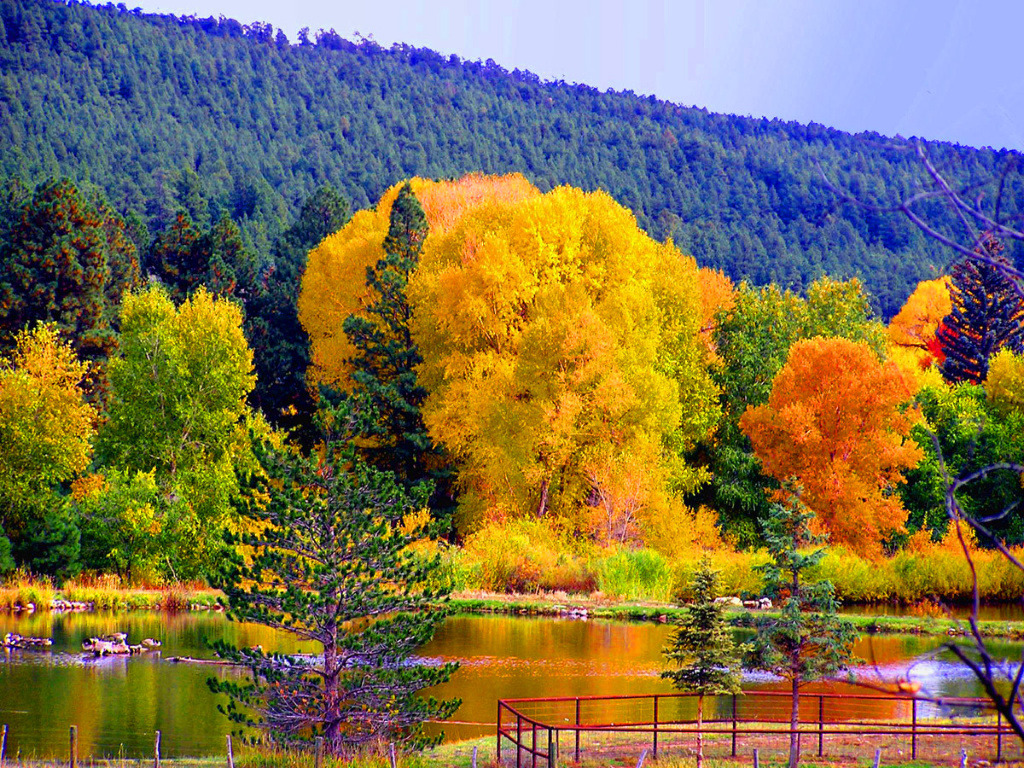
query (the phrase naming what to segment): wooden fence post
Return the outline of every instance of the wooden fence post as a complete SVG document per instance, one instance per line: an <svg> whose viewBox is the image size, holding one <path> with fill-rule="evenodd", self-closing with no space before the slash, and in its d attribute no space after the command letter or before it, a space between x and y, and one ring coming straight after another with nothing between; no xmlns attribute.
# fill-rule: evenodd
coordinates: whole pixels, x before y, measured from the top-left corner
<svg viewBox="0 0 1024 768"><path fill-rule="evenodd" d="M477 768L477 755L478 747L474 745L473 750L471 768ZM500 753L498 763L500 764Z"/></svg>
<svg viewBox="0 0 1024 768"><path fill-rule="evenodd" d="M228 768L234 768L234 761L233 756L231 735L229 733L226 737L227 759Z"/></svg>
<svg viewBox="0 0 1024 768"><path fill-rule="evenodd" d="M753 764L754 768L760 768L759 757L759 752L757 748L753 748Z"/></svg>
<svg viewBox="0 0 1024 768"><path fill-rule="evenodd" d="M71 768L77 768L78 758L78 734L76 725L70 725L70 764Z"/></svg>
<svg viewBox="0 0 1024 768"><path fill-rule="evenodd" d="M912 752L911 756L914 761L917 757L917 700L915 697L912 702Z"/></svg>
<svg viewBox="0 0 1024 768"><path fill-rule="evenodd" d="M8 730L8 725L3 723L2 732L0 732L0 768L3 768L4 764Z"/></svg>
<svg viewBox="0 0 1024 768"><path fill-rule="evenodd" d="M818 731L818 756L823 757L823 745L824 723L824 696L819 693Z"/></svg>
<svg viewBox="0 0 1024 768"><path fill-rule="evenodd" d="M397 762L394 741L389 744L389 756L390 768L397 768Z"/></svg>
<svg viewBox="0 0 1024 768"><path fill-rule="evenodd" d="M658 694L655 694L653 698L653 757L657 760L658 752L659 700Z"/></svg>
<svg viewBox="0 0 1024 768"><path fill-rule="evenodd" d="M881 748L877 748L876 751L873 766L873 768L879 768L880 764L881 754Z"/></svg>
<svg viewBox="0 0 1024 768"><path fill-rule="evenodd" d="M161 733L159 729L155 731L154 754L154 768L160 768L161 765L160 750Z"/></svg>
<svg viewBox="0 0 1024 768"><path fill-rule="evenodd" d="M315 737L315 768L322 768L323 762L324 744L324 740L322 736Z"/></svg>
<svg viewBox="0 0 1024 768"><path fill-rule="evenodd" d="M581 723L581 706L580 699L577 697L575 701L575 723L576 727L575 732L575 754L574 756L575 762L580 763L580 732L579 727Z"/></svg>

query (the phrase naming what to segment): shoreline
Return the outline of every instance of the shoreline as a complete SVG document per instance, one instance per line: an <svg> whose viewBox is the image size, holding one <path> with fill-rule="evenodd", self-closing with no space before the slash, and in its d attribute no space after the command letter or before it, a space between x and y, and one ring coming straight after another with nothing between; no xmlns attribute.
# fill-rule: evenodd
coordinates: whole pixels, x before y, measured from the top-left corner
<svg viewBox="0 0 1024 768"><path fill-rule="evenodd" d="M636 622L670 623L686 609L678 604L619 600L598 594L572 595L564 593L510 594L471 592L454 593L445 603L452 614L487 615L514 615L583 620L591 619ZM0 613L18 616L46 613L63 614L108 611L163 611L169 613L223 611L221 592L210 589L114 589L110 588L92 589L77 587L70 590L48 590L38 596L38 601L13 599L0 602ZM967 619L940 615L902 616L849 613L841 616L853 623L857 631L872 634L908 634L930 636L962 637L971 633ZM977 622L982 636L995 639L1024 640L1024 618L1018 619L987 619ZM756 617L777 615L773 611L728 607L726 613L730 624L736 628L752 627ZM39 588L23 587L18 591L27 597ZM857 604L857 608L871 610L871 604Z"/></svg>

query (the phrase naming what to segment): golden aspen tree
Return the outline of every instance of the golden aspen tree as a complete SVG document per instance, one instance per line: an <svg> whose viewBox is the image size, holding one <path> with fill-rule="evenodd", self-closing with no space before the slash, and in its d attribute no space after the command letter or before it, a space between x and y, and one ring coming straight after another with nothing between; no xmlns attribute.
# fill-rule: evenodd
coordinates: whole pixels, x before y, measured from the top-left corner
<svg viewBox="0 0 1024 768"><path fill-rule="evenodd" d="M950 277L945 277L921 282L907 300L900 312L891 321L886 331L891 345L898 348L912 350L917 363L922 367L929 367L935 359L938 353L936 334L938 327L951 310L951 299L949 291Z"/></svg>
<svg viewBox="0 0 1024 768"><path fill-rule="evenodd" d="M358 212L337 232L329 236L309 253L298 300L299 319L310 339L311 366L306 379L313 386L321 384L346 391L350 386L350 360L356 352L343 330L343 324L350 315L362 316L365 309L379 298L366 281L367 270L384 258L383 244L389 229L391 208L405 182L400 182L385 192L375 208ZM469 175L458 180L437 182L413 177L409 183L427 218L429 237L436 237L450 228L467 211L491 201L515 202L541 194L522 175L496 176Z"/></svg>
<svg viewBox="0 0 1024 768"><path fill-rule="evenodd" d="M657 488L694 486L701 478L678 458L682 451L712 428L716 420L715 390L705 370L706 354L697 340L702 317L696 263L669 245L658 245L639 229L632 215L606 195L564 187L517 204L485 204L465 214L449 231L435 235L425 248L416 279L408 286L414 313L413 332L424 359L419 375L428 392L423 417L431 433L460 463L463 523L471 525L483 516L559 514L576 520L602 491L595 487L595 471L609 455L620 468L632 450L656 442L665 479ZM630 484L642 489L646 484L635 478Z"/></svg>

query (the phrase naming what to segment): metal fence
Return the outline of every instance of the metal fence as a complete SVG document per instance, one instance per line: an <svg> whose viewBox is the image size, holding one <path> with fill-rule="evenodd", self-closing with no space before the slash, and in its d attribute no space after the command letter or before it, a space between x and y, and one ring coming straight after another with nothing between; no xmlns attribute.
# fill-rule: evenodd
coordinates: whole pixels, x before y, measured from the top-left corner
<svg viewBox="0 0 1024 768"><path fill-rule="evenodd" d="M913 760L958 764L964 751L973 758L994 761L1024 758L1021 743L988 699L950 698L932 699L903 694L879 694L808 692L800 696L798 735L804 754L830 758L871 757L876 749L884 749L888 764ZM592 696L498 700L497 712L496 756L499 764L554 768L562 755L579 763L582 758L603 759L644 749L681 756L692 754L696 735L696 694L675 693L621 696ZM762 755L785 752L789 744L791 696L788 692L752 691L736 696L706 696L704 702L703 735L706 755L729 758L758 748Z"/></svg>

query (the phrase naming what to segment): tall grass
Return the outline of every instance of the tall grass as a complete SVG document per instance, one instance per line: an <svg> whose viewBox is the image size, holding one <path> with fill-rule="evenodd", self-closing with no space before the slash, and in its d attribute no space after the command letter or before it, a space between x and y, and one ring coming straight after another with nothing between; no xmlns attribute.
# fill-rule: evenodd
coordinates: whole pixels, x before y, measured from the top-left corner
<svg viewBox="0 0 1024 768"><path fill-rule="evenodd" d="M0 611L9 612L25 609L32 605L35 610L49 610L56 593L49 579L32 577L23 572L18 571L10 579L0 586Z"/></svg>

